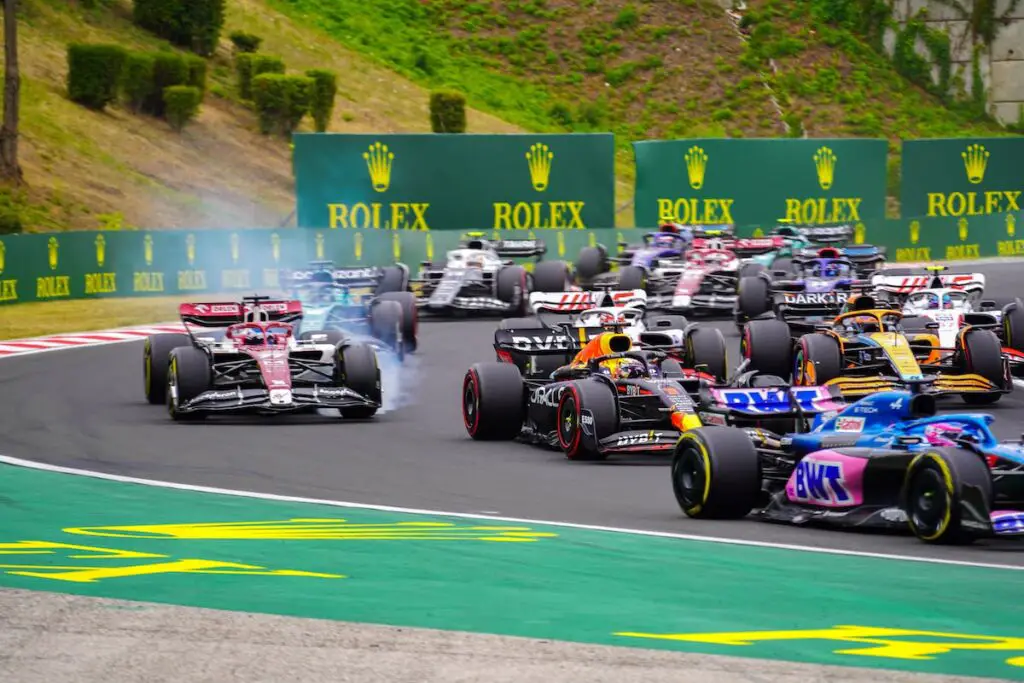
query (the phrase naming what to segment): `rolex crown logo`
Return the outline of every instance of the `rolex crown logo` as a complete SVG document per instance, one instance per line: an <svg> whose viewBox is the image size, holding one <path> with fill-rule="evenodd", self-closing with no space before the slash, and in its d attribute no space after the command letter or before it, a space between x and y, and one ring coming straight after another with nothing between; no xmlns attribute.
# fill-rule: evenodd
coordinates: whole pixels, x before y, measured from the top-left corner
<svg viewBox="0 0 1024 683"><path fill-rule="evenodd" d="M689 184L694 189L701 189L704 183L705 176L708 160L708 156L701 147L695 146L689 149L684 156L687 172Z"/></svg>
<svg viewBox="0 0 1024 683"><path fill-rule="evenodd" d="M315 238L316 258L321 261L324 257L324 237L322 232L317 232Z"/></svg>
<svg viewBox="0 0 1024 683"><path fill-rule="evenodd" d="M394 153L390 152L387 146L379 142L370 145L368 151L363 153L363 157L367 165L373 189L378 192L385 192L390 186L392 164L394 159Z"/></svg>
<svg viewBox="0 0 1024 683"><path fill-rule="evenodd" d="M977 144L972 144L967 147L966 151L961 153L969 182L973 184L978 184L983 181L986 170L987 164L990 154L983 145Z"/></svg>
<svg viewBox="0 0 1024 683"><path fill-rule="evenodd" d="M814 154L813 159L815 164L818 182L823 190L829 190L833 185L835 169L837 158L833 151L827 147L822 147Z"/></svg>
<svg viewBox="0 0 1024 683"><path fill-rule="evenodd" d="M5 252L6 248L4 242L0 241L0 273L1 275L5 266Z"/></svg>
<svg viewBox="0 0 1024 683"><path fill-rule="evenodd" d="M272 256L275 263L279 263L281 252L281 243L280 236L276 233L272 233L271 238Z"/></svg>
<svg viewBox="0 0 1024 683"><path fill-rule="evenodd" d="M152 265L153 257L153 237L147 234L144 238L144 257L146 265L148 266Z"/></svg>
<svg viewBox="0 0 1024 683"><path fill-rule="evenodd" d="M97 266L102 268L104 266L105 258L105 237L101 234L97 236L95 241Z"/></svg>
<svg viewBox="0 0 1024 683"><path fill-rule="evenodd" d="M195 243L195 236L191 234L186 236L186 254L189 265L193 265L194 263L196 251Z"/></svg>
<svg viewBox="0 0 1024 683"><path fill-rule="evenodd" d="M1006 225L1007 235L1011 237L1015 236L1015 229L1016 219L1013 213L1006 213ZM1 264L0 268L2 268Z"/></svg>
<svg viewBox="0 0 1024 683"><path fill-rule="evenodd" d="M48 239L48 260L49 266L53 271L57 268L59 260L59 241L55 236Z"/></svg>
<svg viewBox="0 0 1024 683"><path fill-rule="evenodd" d="M917 244L919 240L920 228L920 222L916 220L910 222L910 240L912 244Z"/></svg>
<svg viewBox="0 0 1024 683"><path fill-rule="evenodd" d="M961 242L966 241L968 234L968 222L966 218L962 217L958 220L958 226L959 238Z"/></svg>
<svg viewBox="0 0 1024 683"><path fill-rule="evenodd" d="M530 147L530 151L525 154L527 161L532 185L536 191L543 192L548 186L553 160L553 154L547 145L542 143L536 143Z"/></svg>
<svg viewBox="0 0 1024 683"><path fill-rule="evenodd" d="M230 236L230 247L232 262L237 264L240 254L240 239L238 233L232 233Z"/></svg>
<svg viewBox="0 0 1024 683"><path fill-rule="evenodd" d="M858 245L864 244L866 233L866 227L863 223L859 223L855 226L854 235L854 243Z"/></svg>

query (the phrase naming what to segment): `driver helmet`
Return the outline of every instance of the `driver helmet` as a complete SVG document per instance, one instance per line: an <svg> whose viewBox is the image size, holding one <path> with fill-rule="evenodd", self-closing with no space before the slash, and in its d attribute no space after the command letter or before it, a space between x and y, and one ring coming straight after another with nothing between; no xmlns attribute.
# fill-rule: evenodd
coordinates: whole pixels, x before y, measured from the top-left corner
<svg viewBox="0 0 1024 683"><path fill-rule="evenodd" d="M840 273L840 265L834 262L830 262L824 265L824 275L827 277L837 277Z"/></svg>
<svg viewBox="0 0 1024 683"><path fill-rule="evenodd" d="M635 359L625 358L618 358L616 359L611 359L601 362L601 371L615 379L624 379L645 377L646 371L643 363Z"/></svg>
<svg viewBox="0 0 1024 683"><path fill-rule="evenodd" d="M939 301L938 296L932 294L927 297L927 305L928 309L939 309Z"/></svg>
<svg viewBox="0 0 1024 683"><path fill-rule="evenodd" d="M468 268L477 268L482 269L484 266L484 260L481 256L477 255L470 255L466 260L464 265Z"/></svg>
<svg viewBox="0 0 1024 683"><path fill-rule="evenodd" d="M245 345L262 345L264 338L263 331L258 328L248 328L245 333L245 336L243 341Z"/></svg>
<svg viewBox="0 0 1024 683"><path fill-rule="evenodd" d="M950 309L954 308L953 297L948 293L944 293L942 297L942 309Z"/></svg>

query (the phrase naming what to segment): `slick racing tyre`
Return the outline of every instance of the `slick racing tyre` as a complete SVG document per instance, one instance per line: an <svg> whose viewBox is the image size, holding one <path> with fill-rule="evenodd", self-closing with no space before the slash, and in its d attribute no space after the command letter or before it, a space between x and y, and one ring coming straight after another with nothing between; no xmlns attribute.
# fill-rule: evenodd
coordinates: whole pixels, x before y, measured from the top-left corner
<svg viewBox="0 0 1024 683"><path fill-rule="evenodd" d="M993 493L991 475L987 466L978 454L958 448L938 448L917 454L908 466L901 498L901 505L906 514L911 532L920 540L934 544L967 544L986 534L983 530L967 528L965 521L980 523L983 528L989 524ZM976 515L977 519L964 520L964 515Z"/></svg>
<svg viewBox="0 0 1024 683"><path fill-rule="evenodd" d="M763 264L751 262L742 265L738 272L738 278L755 277L760 273L766 271L767 269Z"/></svg>
<svg viewBox="0 0 1024 683"><path fill-rule="evenodd" d="M789 327L785 322L777 320L753 320L744 325L741 331L741 342L740 346L741 356L750 361L749 369L764 374L777 376L785 379L789 378L792 368L792 344Z"/></svg>
<svg viewBox="0 0 1024 683"><path fill-rule="evenodd" d="M1006 382L1004 375L1001 345L997 336L989 330L971 329L962 335L962 347L956 355L963 372L980 375L999 387L1003 387ZM1003 394L993 392L991 393L968 393L960 394L967 405L986 405L996 403Z"/></svg>
<svg viewBox="0 0 1024 683"><path fill-rule="evenodd" d="M397 265L382 268L382 274L375 291L375 295L379 297L382 294L394 292L406 292L408 284L408 272L403 268Z"/></svg>
<svg viewBox="0 0 1024 683"><path fill-rule="evenodd" d="M728 373L726 342L720 330L708 327L697 327L687 335L684 344L684 356L686 364L690 367L707 373L724 382Z"/></svg>
<svg viewBox="0 0 1024 683"><path fill-rule="evenodd" d="M205 412L180 412L179 407L186 402L197 397L211 387L211 375L210 358L205 352L193 346L186 346L173 349L170 353L167 371L167 389L166 404L170 417L176 421L189 421L205 419Z"/></svg>
<svg viewBox="0 0 1024 683"><path fill-rule="evenodd" d="M376 353L371 346L364 344L352 344L338 348L335 364L335 379L339 386L345 386L379 405L382 401L381 376ZM379 407L365 406L355 406L340 409L341 416L345 418L366 419L372 417L377 411Z"/></svg>
<svg viewBox="0 0 1024 683"><path fill-rule="evenodd" d="M762 480L759 456L746 432L736 427L700 427L683 434L674 451L671 472L674 494L681 509L688 517L704 519L738 519L744 517L758 505L761 496Z"/></svg>
<svg viewBox="0 0 1024 683"><path fill-rule="evenodd" d="M1003 308L1002 322L1003 342L1006 346L1018 351L1024 352L1024 303L1019 298L1014 302L1009 304Z"/></svg>
<svg viewBox="0 0 1024 683"><path fill-rule="evenodd" d="M570 282L570 273L568 265L562 261L540 261L534 265L533 274L533 286L532 291L541 292L562 292L566 291Z"/></svg>
<svg viewBox="0 0 1024 683"><path fill-rule="evenodd" d="M620 430L615 398L612 388L606 383L596 380L582 380L569 383L562 392L559 400L556 415L556 427L558 443L569 460L604 460L606 456L599 451L597 444L602 435L608 436Z"/></svg>
<svg viewBox="0 0 1024 683"><path fill-rule="evenodd" d="M188 334L157 334L147 337L144 348L144 390L148 403L158 405L166 402L167 378L170 352L177 347L191 346L192 342Z"/></svg>
<svg viewBox="0 0 1024 683"><path fill-rule="evenodd" d="M515 312L525 316L529 311L529 291L527 273L523 266L506 266L499 270L497 275L496 292L498 299L516 307Z"/></svg>
<svg viewBox="0 0 1024 683"><path fill-rule="evenodd" d="M401 328L404 351L410 353L415 352L418 347L418 309L416 304L417 300L413 293L405 291L393 291L381 295L377 300L383 302L394 302L399 304L402 313Z"/></svg>
<svg viewBox="0 0 1024 683"><path fill-rule="evenodd" d="M405 345L403 334L403 321L404 317L401 305L396 301L379 301L374 303L369 312L369 319L371 335L382 342L388 347L398 353L400 358L404 355Z"/></svg>
<svg viewBox="0 0 1024 683"><path fill-rule="evenodd" d="M576 264L576 271L579 276L584 279L592 279L609 270L607 259L605 251L597 247L585 247L580 250Z"/></svg>
<svg viewBox="0 0 1024 683"><path fill-rule="evenodd" d="M745 277L739 279L736 307L736 323L740 325L771 310L771 300L768 281L761 277Z"/></svg>
<svg viewBox="0 0 1024 683"><path fill-rule="evenodd" d="M783 271L791 274L793 266L792 259L788 257L778 257L771 263L770 269L774 271Z"/></svg>
<svg viewBox="0 0 1024 683"><path fill-rule="evenodd" d="M336 346L343 341L346 337L344 333L338 330L312 330L303 332L299 336L299 341L315 341L315 343L328 344ZM314 337L322 337L319 339L314 339Z"/></svg>
<svg viewBox="0 0 1024 683"><path fill-rule="evenodd" d="M635 266L625 266L620 269L618 275L618 283L617 288L624 291L631 290L646 290L647 280L647 274L642 268Z"/></svg>
<svg viewBox="0 0 1024 683"><path fill-rule="evenodd" d="M794 357L792 381L794 385L805 386L823 385L829 381L842 375L842 356L839 345L835 338L825 334L816 333L802 336L796 346Z"/></svg>
<svg viewBox="0 0 1024 683"><path fill-rule="evenodd" d="M524 382L517 367L511 363L487 362L474 364L465 374L462 389L462 412L467 433L475 440L512 440L521 433L525 421Z"/></svg>

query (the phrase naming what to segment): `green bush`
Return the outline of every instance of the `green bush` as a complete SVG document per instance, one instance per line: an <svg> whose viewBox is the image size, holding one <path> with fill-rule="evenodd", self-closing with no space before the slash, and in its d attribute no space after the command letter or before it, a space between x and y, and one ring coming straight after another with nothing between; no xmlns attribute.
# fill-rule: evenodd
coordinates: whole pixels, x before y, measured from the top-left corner
<svg viewBox="0 0 1024 683"><path fill-rule="evenodd" d="M207 68L206 60L200 57L193 55L188 55L186 61L188 72L188 85L198 89L200 94L200 99L204 95L206 90Z"/></svg>
<svg viewBox="0 0 1024 683"><path fill-rule="evenodd" d="M238 53L254 53L258 51L259 47L262 43L263 39L256 35L242 31L234 31L229 37L235 48Z"/></svg>
<svg viewBox="0 0 1024 683"><path fill-rule="evenodd" d="M262 55L258 54L253 56L252 61L252 75L254 78L259 75L264 73L285 74L285 64L282 58L276 56Z"/></svg>
<svg viewBox="0 0 1024 683"><path fill-rule="evenodd" d="M134 0L133 11L133 19L137 25L180 46L190 49L203 56L210 56L216 49L224 21L225 0Z"/></svg>
<svg viewBox="0 0 1024 683"><path fill-rule="evenodd" d="M235 56L235 64L239 96L246 101L252 99L252 63L253 55L248 53L241 53Z"/></svg>
<svg viewBox="0 0 1024 683"><path fill-rule="evenodd" d="M448 91L437 91L431 93L429 107L432 130L436 133L464 133L466 129L465 97L460 93Z"/></svg>
<svg viewBox="0 0 1024 683"><path fill-rule="evenodd" d="M137 113L143 110L147 98L152 90L155 58L153 54L141 52L132 52L127 54L123 67L121 77L121 90L124 101L130 110Z"/></svg>
<svg viewBox="0 0 1024 683"><path fill-rule="evenodd" d="M313 79L303 76L295 76L272 73L264 73L254 77L252 85L253 98L259 120L261 132L265 134L275 133L288 134L296 129L304 116L309 112L314 84Z"/></svg>
<svg viewBox="0 0 1024 683"><path fill-rule="evenodd" d="M163 99L166 108L165 115L168 122L174 129L180 132L197 114L202 97L202 92L197 88L193 86L178 85L165 88L163 92Z"/></svg>
<svg viewBox="0 0 1024 683"><path fill-rule="evenodd" d="M170 86L189 85L189 64L182 55L171 52L159 52L154 54L154 62L152 86L144 102L143 111L155 116L163 117L165 113L164 90Z"/></svg>
<svg viewBox="0 0 1024 683"><path fill-rule="evenodd" d="M23 232L23 226L20 214L15 208L4 208L0 210L0 234L15 234Z"/></svg>
<svg viewBox="0 0 1024 683"><path fill-rule="evenodd" d="M127 54L126 50L117 45L95 44L69 44L67 48L68 73L67 82L68 95L71 100L92 109L101 110L116 99L122 70Z"/></svg>
<svg viewBox="0 0 1024 683"><path fill-rule="evenodd" d="M313 69L306 71L306 75L313 80L313 88L311 96L310 113L314 121L316 132L326 132L332 117L337 89L337 83L336 74L332 71L324 69Z"/></svg>

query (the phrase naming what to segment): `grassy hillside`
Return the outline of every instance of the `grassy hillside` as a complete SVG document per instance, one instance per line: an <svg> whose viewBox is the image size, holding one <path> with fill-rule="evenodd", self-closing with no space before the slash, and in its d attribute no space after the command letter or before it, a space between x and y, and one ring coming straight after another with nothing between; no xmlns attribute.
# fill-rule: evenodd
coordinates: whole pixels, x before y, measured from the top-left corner
<svg viewBox="0 0 1024 683"><path fill-rule="evenodd" d="M225 41L209 65L210 88L198 119L179 136L165 122L113 107L102 113L90 111L67 100L65 45L71 41L112 42L136 49L158 49L167 45L130 24L130 0L101 1L94 9L85 9L73 0L22 0L19 47L22 70L22 160L28 188L17 193L0 187L0 203L17 205L26 229L91 229L119 223L142 227L278 225L294 207L290 158L286 142L258 135L254 113L235 100L229 43ZM426 90L352 52L311 27L291 20L256 0L229 0L226 35L237 28L252 31L264 38L263 52L282 56L291 72L319 66L336 70L341 75L332 131L366 132L429 131ZM477 132L513 132L519 129L487 114L471 111L469 125Z"/></svg>

